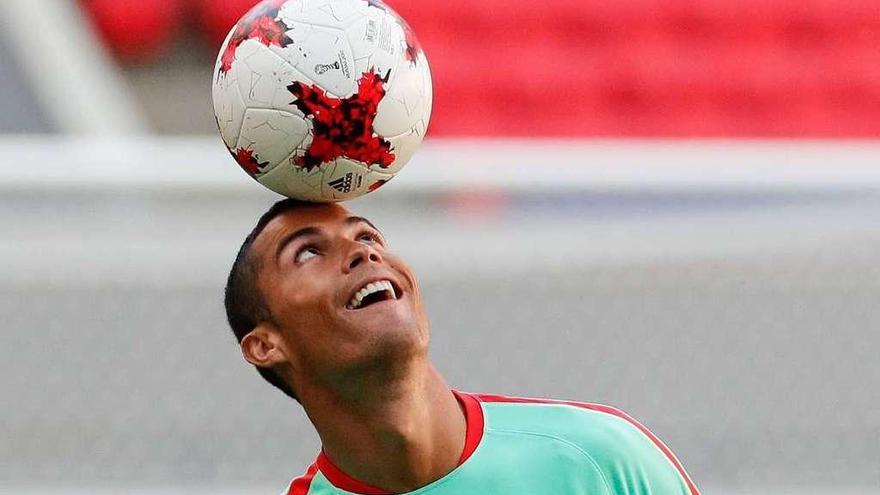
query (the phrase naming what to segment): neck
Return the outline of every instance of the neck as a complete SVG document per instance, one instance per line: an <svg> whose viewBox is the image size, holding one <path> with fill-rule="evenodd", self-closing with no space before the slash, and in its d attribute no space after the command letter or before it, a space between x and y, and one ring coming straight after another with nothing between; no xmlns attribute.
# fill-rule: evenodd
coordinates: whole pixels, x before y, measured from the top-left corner
<svg viewBox="0 0 880 495"><path fill-rule="evenodd" d="M302 396L303 405L321 439L324 454L347 475L365 484L391 492L407 492L428 484L444 476L456 467L465 442L466 425L463 411L442 377L426 359L422 364L412 366L412 370L395 380L376 386L367 385L356 392L346 391L311 390L307 396Z"/></svg>

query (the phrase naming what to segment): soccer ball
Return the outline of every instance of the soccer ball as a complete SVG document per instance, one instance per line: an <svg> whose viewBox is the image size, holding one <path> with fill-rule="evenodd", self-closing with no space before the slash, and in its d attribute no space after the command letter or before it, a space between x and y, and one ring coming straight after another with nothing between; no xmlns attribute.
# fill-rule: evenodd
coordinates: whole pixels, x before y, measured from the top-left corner
<svg viewBox="0 0 880 495"><path fill-rule="evenodd" d="M264 0L239 20L222 45L214 71L213 100L216 119L222 139L240 166L261 184L282 195L308 201L327 202L346 200L376 190L397 174L417 149L426 131L432 104L432 87L429 65L412 31L398 15L378 0Z"/></svg>

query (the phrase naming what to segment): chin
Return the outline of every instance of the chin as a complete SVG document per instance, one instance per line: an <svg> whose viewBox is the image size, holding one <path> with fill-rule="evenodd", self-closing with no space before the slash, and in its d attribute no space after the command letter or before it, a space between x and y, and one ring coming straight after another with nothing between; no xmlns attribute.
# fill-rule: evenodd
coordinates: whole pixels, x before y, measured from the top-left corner
<svg viewBox="0 0 880 495"><path fill-rule="evenodd" d="M343 327L339 329L351 336L339 353L337 363L341 361L348 362L344 367L354 372L361 372L371 369L378 370L383 368L393 370L406 363L427 355L429 336L427 320L421 309L405 298L401 299L381 301L359 309L347 309L341 314Z"/></svg>
<svg viewBox="0 0 880 495"><path fill-rule="evenodd" d="M372 328L359 327L358 331L362 337L350 362L352 368L363 372L367 370L379 370L384 369L392 372L406 365L427 355L428 347L428 334L415 322L396 322L392 325L387 324Z"/></svg>
<svg viewBox="0 0 880 495"><path fill-rule="evenodd" d="M396 324L386 324L369 332L369 338L370 342L366 347L372 348L378 354L408 354L426 352L428 343L427 332L424 332L420 326L412 322L395 322Z"/></svg>

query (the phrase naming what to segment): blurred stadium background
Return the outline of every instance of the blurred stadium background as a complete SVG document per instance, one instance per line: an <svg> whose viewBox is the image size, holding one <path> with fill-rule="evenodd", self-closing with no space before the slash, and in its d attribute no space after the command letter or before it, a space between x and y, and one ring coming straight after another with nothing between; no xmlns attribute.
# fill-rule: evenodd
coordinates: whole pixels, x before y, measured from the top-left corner
<svg viewBox="0 0 880 495"><path fill-rule="evenodd" d="M379 193L353 202L351 207L375 220L420 275L433 323L433 357L455 387L465 390L605 402L623 408L657 431L678 454L704 492L726 495L880 493L880 4L874 0L636 0L464 1L388 0L414 27L433 65L436 97L429 139L402 175ZM300 408L267 385L241 360L224 320L220 291L241 238L275 198L237 170L216 134L210 103L210 76L219 41L252 0L2 0L0 46L0 313L4 321L0 387L0 493L277 493L312 460L319 444Z"/></svg>

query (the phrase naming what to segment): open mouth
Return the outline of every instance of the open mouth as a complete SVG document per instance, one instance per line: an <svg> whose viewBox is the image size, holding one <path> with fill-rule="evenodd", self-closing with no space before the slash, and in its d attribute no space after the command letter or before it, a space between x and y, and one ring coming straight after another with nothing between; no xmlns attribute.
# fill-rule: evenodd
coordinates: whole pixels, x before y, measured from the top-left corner
<svg viewBox="0 0 880 495"><path fill-rule="evenodd" d="M362 309L373 304L384 301L393 300L397 300L402 294L401 290L391 281L387 279L383 279L366 284L354 294L346 306L347 309L353 310Z"/></svg>

